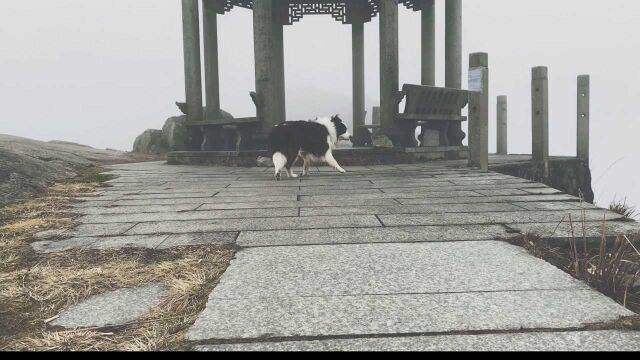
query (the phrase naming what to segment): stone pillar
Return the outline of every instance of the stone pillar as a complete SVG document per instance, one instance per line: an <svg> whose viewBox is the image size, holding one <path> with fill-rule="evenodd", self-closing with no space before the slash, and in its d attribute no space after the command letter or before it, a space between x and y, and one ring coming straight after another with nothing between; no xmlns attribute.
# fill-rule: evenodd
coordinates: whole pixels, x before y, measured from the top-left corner
<svg viewBox="0 0 640 360"><path fill-rule="evenodd" d="M423 0L421 11L421 78L422 85L435 86L436 68L436 48L435 25L435 5L434 0Z"/></svg>
<svg viewBox="0 0 640 360"><path fill-rule="evenodd" d="M582 160L588 163L589 158L590 114L590 75L579 75L577 82L577 157Z"/></svg>
<svg viewBox="0 0 640 360"><path fill-rule="evenodd" d="M288 8L288 5L276 0L274 3L274 10L273 33L275 61L274 66L277 73L277 99L279 119L276 123L286 121L286 96L284 54L284 27L282 18L281 18Z"/></svg>
<svg viewBox="0 0 640 360"><path fill-rule="evenodd" d="M548 92L548 71L547 67L536 67L532 69L532 157L533 161L543 162L545 166L545 176L548 176L549 144L548 121L549 117Z"/></svg>
<svg viewBox="0 0 640 360"><path fill-rule="evenodd" d="M497 101L497 154L504 155L508 155L508 101L507 96L498 96Z"/></svg>
<svg viewBox="0 0 640 360"><path fill-rule="evenodd" d="M450 88L460 89L462 85L462 0L446 0L445 19L445 87ZM462 132L460 123L450 126L448 135L452 146L462 146L462 140L456 140L460 137L457 135Z"/></svg>
<svg viewBox="0 0 640 360"><path fill-rule="evenodd" d="M364 23L361 21L355 21L352 25L352 54L353 106L353 124L354 146L363 146L366 141L365 135L366 129L364 129L366 112L365 107L365 69L364 46Z"/></svg>
<svg viewBox="0 0 640 360"><path fill-rule="evenodd" d="M218 9L219 4L218 0L203 0L203 29L204 51L205 73L206 105L206 112L205 116L207 121L214 121L221 119L220 108L219 71L218 46L217 21Z"/></svg>
<svg viewBox="0 0 640 360"><path fill-rule="evenodd" d="M393 127L396 114L398 113L398 101L397 101L399 86L399 65L398 28L398 4L396 0L380 0L380 87L381 127L387 129Z"/></svg>
<svg viewBox="0 0 640 360"><path fill-rule="evenodd" d="M254 2L253 9L255 62L256 100L264 130L268 131L275 125L286 120L284 86L283 27L277 0L262 0Z"/></svg>
<svg viewBox="0 0 640 360"><path fill-rule="evenodd" d="M462 84L462 0L446 0L446 4L445 53L445 87L460 89Z"/></svg>
<svg viewBox="0 0 640 360"><path fill-rule="evenodd" d="M483 171L488 171L488 124L489 102L489 80L488 57L488 53L475 53L470 55L469 68L470 85L469 88L469 148L470 155L469 162L469 166L478 167ZM474 84L470 84L473 80Z"/></svg>
<svg viewBox="0 0 640 360"><path fill-rule="evenodd" d="M191 123L204 121L203 110L200 47L199 11L198 0L182 0L183 38L184 61L185 77L185 88L187 108L187 121Z"/></svg>

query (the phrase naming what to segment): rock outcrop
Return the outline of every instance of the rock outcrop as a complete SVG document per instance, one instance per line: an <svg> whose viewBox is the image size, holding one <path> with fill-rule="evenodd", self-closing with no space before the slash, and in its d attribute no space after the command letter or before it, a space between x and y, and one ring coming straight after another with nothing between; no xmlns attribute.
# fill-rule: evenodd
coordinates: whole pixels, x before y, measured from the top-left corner
<svg viewBox="0 0 640 360"><path fill-rule="evenodd" d="M130 154L120 151L96 149L83 145L59 141L44 142L13 136L0 134L0 207L29 194L43 191L50 183L75 176L79 171L98 164L119 163L137 160Z"/></svg>

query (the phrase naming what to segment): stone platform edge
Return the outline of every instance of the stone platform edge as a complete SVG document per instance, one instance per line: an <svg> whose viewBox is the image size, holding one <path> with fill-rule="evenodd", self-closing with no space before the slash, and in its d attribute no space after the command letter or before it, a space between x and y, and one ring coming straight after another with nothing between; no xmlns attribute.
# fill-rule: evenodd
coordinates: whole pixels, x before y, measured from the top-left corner
<svg viewBox="0 0 640 360"><path fill-rule="evenodd" d="M334 150L333 154L341 165L346 166L387 165L400 164L408 164L427 161L440 160L463 160L468 158L469 152L467 147L430 147L401 149L389 148L341 148ZM267 151L176 151L167 154L167 160L169 165L208 165L238 167L252 167L257 166L257 158L261 156L267 156Z"/></svg>

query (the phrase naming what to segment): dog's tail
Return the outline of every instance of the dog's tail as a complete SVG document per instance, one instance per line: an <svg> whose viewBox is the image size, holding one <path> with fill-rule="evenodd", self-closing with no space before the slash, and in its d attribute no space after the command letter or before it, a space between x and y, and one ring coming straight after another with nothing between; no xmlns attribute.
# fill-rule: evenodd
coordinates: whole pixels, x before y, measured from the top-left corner
<svg viewBox="0 0 640 360"><path fill-rule="evenodd" d="M267 157L259 156L257 159L257 165L258 167L262 167L269 168L274 166L272 159Z"/></svg>

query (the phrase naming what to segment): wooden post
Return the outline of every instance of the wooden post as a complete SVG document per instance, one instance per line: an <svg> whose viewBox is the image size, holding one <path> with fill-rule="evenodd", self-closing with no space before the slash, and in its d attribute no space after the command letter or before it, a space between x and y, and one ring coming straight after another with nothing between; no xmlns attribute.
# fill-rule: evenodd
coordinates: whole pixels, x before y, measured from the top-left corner
<svg viewBox="0 0 640 360"><path fill-rule="evenodd" d="M479 167L481 171L488 171L488 124L489 102L489 78L488 57L488 53L475 53L470 55L469 68L469 125L469 149L470 155L469 162L469 166L475 167Z"/></svg>
<svg viewBox="0 0 640 360"><path fill-rule="evenodd" d="M380 24L380 90L381 124L383 129L393 128L395 117L398 112L398 104L397 100L399 88L399 69L398 22L398 4L396 0L380 0L380 12L379 14Z"/></svg>
<svg viewBox="0 0 640 360"><path fill-rule="evenodd" d="M532 69L532 161L541 162L544 164L544 172L546 178L549 174L549 140L548 123L549 119L548 90L548 67L536 67Z"/></svg>
<svg viewBox="0 0 640 360"><path fill-rule="evenodd" d="M497 101L497 154L504 155L508 155L508 102L507 96L498 96Z"/></svg>
<svg viewBox="0 0 640 360"><path fill-rule="evenodd" d="M187 108L187 121L191 123L203 121L203 109L200 46L199 9L198 0L182 0L183 40L185 80L185 89Z"/></svg>
<svg viewBox="0 0 640 360"><path fill-rule="evenodd" d="M579 75L577 82L577 157L582 160L588 163L589 158L590 112L590 75Z"/></svg>

